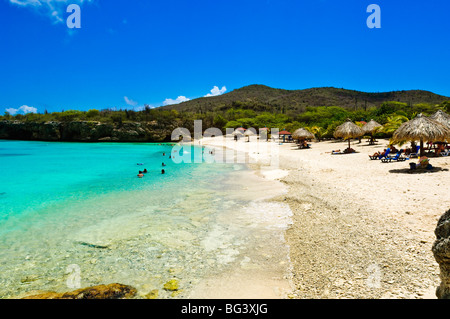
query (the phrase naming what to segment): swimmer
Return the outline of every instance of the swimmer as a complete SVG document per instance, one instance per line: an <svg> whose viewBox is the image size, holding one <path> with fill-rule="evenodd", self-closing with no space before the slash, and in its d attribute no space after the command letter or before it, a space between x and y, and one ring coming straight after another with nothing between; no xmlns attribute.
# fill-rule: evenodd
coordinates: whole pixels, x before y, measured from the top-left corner
<svg viewBox="0 0 450 319"><path fill-rule="evenodd" d="M165 174L165 170L163 169L162 168L161 174Z"/></svg>
<svg viewBox="0 0 450 319"><path fill-rule="evenodd" d="M141 173L137 175L139 178L143 178L141 177L145 176Z"/></svg>
<svg viewBox="0 0 450 319"><path fill-rule="evenodd" d="M165 166L167 165L164 163L162 163L163 168Z"/></svg>
<svg viewBox="0 0 450 319"><path fill-rule="evenodd" d="M147 173L148 172L147 169L144 169L143 173Z"/></svg>

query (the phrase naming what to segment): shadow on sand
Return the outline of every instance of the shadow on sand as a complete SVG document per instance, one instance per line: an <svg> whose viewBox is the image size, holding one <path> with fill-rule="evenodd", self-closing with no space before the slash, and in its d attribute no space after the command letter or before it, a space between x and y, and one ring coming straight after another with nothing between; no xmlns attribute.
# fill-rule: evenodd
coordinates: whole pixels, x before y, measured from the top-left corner
<svg viewBox="0 0 450 319"><path fill-rule="evenodd" d="M434 173L444 171L448 171L450 170L445 168L445 169L438 167L434 167L431 169L420 169L420 168L412 170L408 168L396 169L389 170L389 173L400 174L415 174Z"/></svg>

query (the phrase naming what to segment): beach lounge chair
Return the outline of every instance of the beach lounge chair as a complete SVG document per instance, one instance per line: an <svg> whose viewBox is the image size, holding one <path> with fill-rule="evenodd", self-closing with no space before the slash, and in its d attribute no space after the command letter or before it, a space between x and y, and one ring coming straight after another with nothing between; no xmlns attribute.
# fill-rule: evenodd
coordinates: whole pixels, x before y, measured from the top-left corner
<svg viewBox="0 0 450 319"><path fill-rule="evenodd" d="M405 161L406 159L406 158L402 156L403 150L402 148L395 156L388 156L382 159L381 161L384 163L386 163L394 161Z"/></svg>
<svg viewBox="0 0 450 319"><path fill-rule="evenodd" d="M372 160L378 160L384 158L389 155L390 151L390 148L386 149L386 151L384 155L369 155L369 158Z"/></svg>
<svg viewBox="0 0 450 319"><path fill-rule="evenodd" d="M388 148L387 147L386 152L384 155L380 155L379 158L380 159L387 158L389 155L391 151L391 150L392 149Z"/></svg>
<svg viewBox="0 0 450 319"><path fill-rule="evenodd" d="M384 155L380 155L376 156L369 155L369 158L372 160L379 160L387 157L390 153L391 149L389 148L387 148L385 153Z"/></svg>
<svg viewBox="0 0 450 319"><path fill-rule="evenodd" d="M449 156L450 154L450 150L446 150L445 152L441 152L440 155L441 156Z"/></svg>

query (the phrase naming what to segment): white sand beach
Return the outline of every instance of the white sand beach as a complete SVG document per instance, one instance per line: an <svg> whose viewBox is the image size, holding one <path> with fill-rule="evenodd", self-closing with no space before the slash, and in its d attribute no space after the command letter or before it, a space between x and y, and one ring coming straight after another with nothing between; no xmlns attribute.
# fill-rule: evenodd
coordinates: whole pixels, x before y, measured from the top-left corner
<svg viewBox="0 0 450 319"><path fill-rule="evenodd" d="M358 153L342 155L332 155L330 151L347 148L346 142L329 141L313 142L311 149L297 149L294 143L285 143L269 150L261 149L254 136L248 143L245 138L235 142L230 138L215 137L202 139L201 143L206 146L238 150L246 153L257 173L268 180L279 180L288 187L288 192L274 197L272 201L288 203L292 211L292 224L283 234L288 245L292 272L291 289L288 294L268 295L275 298L419 298L435 298L435 290L439 283L439 268L430 249L435 239L434 231L438 219L450 206L449 188L450 168L450 158L444 157L429 159L435 170L410 173L408 163L417 159L400 162L383 163L378 160L370 160L368 155L387 147L388 140L379 140L377 144L369 146L365 140L352 142L352 147ZM271 156L277 157L278 163L270 167ZM261 142L268 144L278 144L273 142ZM271 286L270 282L266 281L266 286Z"/></svg>

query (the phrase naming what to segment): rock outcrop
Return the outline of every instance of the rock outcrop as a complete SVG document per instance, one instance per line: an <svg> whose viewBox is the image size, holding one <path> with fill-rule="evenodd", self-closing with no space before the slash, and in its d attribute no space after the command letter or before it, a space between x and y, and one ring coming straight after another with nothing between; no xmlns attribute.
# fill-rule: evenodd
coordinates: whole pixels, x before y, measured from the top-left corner
<svg viewBox="0 0 450 319"><path fill-rule="evenodd" d="M95 142L157 142L170 141L172 131L178 126L178 122L171 125L162 126L155 122L126 122L119 124L106 123L90 121L56 122L54 121L42 123L34 122L9 121L0 121L0 139L19 140L54 141Z"/></svg>
<svg viewBox="0 0 450 319"><path fill-rule="evenodd" d="M32 295L22 298L23 299L125 299L134 297L138 291L133 287L117 283L113 283L115 284L102 285L79 289L71 292L62 293L50 292L46 292L38 294Z"/></svg>
<svg viewBox="0 0 450 319"><path fill-rule="evenodd" d="M436 240L433 245L432 250L435 258L440 268L440 277L441 281L440 285L436 290L436 296L440 299L450 299L450 208L439 220L437 226L435 230Z"/></svg>

